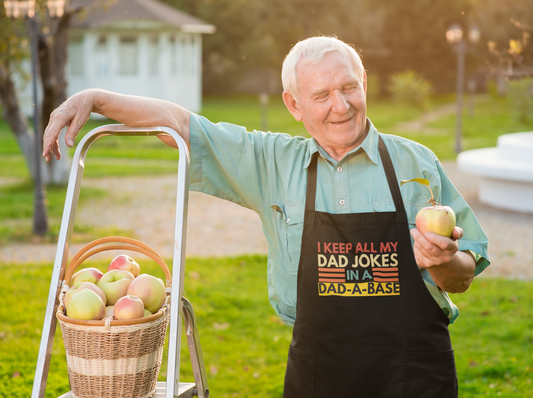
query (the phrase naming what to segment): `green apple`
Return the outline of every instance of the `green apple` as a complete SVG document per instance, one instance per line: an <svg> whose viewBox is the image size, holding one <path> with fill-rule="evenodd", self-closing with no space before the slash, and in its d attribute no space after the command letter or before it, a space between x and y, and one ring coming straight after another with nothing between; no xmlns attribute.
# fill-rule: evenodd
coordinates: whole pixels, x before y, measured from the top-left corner
<svg viewBox="0 0 533 398"><path fill-rule="evenodd" d="M435 205L433 206L429 206L422 209L418 212L415 220L417 229L424 234L427 232L433 232L445 237L451 237L456 223L456 217L452 208L448 206Z"/></svg>
<svg viewBox="0 0 533 398"><path fill-rule="evenodd" d="M154 314L150 311L146 309L144 309L144 317L147 317L152 315Z"/></svg>
<svg viewBox="0 0 533 398"><path fill-rule="evenodd" d="M96 268L86 268L77 272L73 275L69 285L73 286L80 282L88 281L96 284L100 279L103 275L102 271Z"/></svg>
<svg viewBox="0 0 533 398"><path fill-rule="evenodd" d="M140 298L136 296L130 295L126 295L117 300L114 307L114 315L115 319L120 320L126 320L131 319L140 318L144 317L144 305Z"/></svg>
<svg viewBox="0 0 533 398"><path fill-rule="evenodd" d="M436 202L429 184L428 180L424 178L416 178L409 180L402 180L400 185L410 182L416 182L427 186L431 196L427 203L431 203L432 205L421 209L417 214L415 219L416 227L421 233L432 232L445 237L451 237L456 223L456 217L452 208L448 206L444 206Z"/></svg>
<svg viewBox="0 0 533 398"><path fill-rule="evenodd" d="M144 307L153 313L157 312L165 302L166 294L164 282L160 279L148 274L141 274L131 283L127 291L127 294L136 296L140 298L144 304Z"/></svg>
<svg viewBox="0 0 533 398"><path fill-rule="evenodd" d="M84 289L91 289L101 297L105 305L107 301L105 293L95 284L91 282L86 281L80 282L70 288L66 293L64 298L65 306L67 306L70 299L75 293L80 291Z"/></svg>
<svg viewBox="0 0 533 398"><path fill-rule="evenodd" d="M140 267L138 263L133 259L125 254L121 254L113 259L108 267L108 271L115 269L124 270L128 271L132 273L134 277L138 276L140 272Z"/></svg>
<svg viewBox="0 0 533 398"><path fill-rule="evenodd" d="M66 308L67 316L71 318L86 320L99 320L103 318L105 314L105 304L101 297L96 293L90 289L84 289L72 295Z"/></svg>
<svg viewBox="0 0 533 398"><path fill-rule="evenodd" d="M105 312L104 319L107 318L113 320L114 312L114 306L106 306L105 308Z"/></svg>
<svg viewBox="0 0 533 398"><path fill-rule="evenodd" d="M126 295L129 286L135 278L131 272L122 270L112 270L107 272L106 272L98 282L97 285L99 287L103 290L107 298L107 305L115 305L116 301L120 298Z"/></svg>

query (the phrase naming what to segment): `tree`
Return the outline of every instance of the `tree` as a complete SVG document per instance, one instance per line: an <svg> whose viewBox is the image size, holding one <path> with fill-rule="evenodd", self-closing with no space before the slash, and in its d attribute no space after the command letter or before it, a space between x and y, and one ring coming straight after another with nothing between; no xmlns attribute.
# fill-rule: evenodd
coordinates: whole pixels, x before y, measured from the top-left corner
<svg viewBox="0 0 533 398"><path fill-rule="evenodd" d="M25 77L21 65L22 61L28 57L27 40L25 47L21 46L20 38L16 35L13 28L23 30L23 24L13 21L9 21L6 16L5 11L2 6L0 13L0 25L3 27L0 30L0 100L3 105L2 116L10 127L24 156L30 175L34 178L35 169L33 152L34 137L28 128L28 123L26 118L22 112L16 90L13 75L17 72L21 77Z"/></svg>
<svg viewBox="0 0 533 398"><path fill-rule="evenodd" d="M205 36L203 40L203 81L204 91L222 93L234 91L248 70L267 69L279 79L282 61L292 46L298 41L313 35L335 35L341 39L354 44L356 48L368 48L368 54L377 55L380 51L372 51L379 48L380 34L383 25L381 21L382 10L373 10L370 0L331 0L326 2L322 0L272 0L268 2L260 2L253 0L162 0L181 10L196 16L216 26L218 31L213 35Z"/></svg>
<svg viewBox="0 0 533 398"><path fill-rule="evenodd" d="M0 35L2 41L0 45L0 98L3 104L3 117L9 125L17 140L33 178L35 177L34 156L33 146L35 145L34 135L29 132L27 118L23 115L16 91L13 77L16 73L20 75L24 73L22 66L29 55L27 39L21 39L22 34L27 36L24 26L20 21L7 19L5 12L2 6L0 17L2 28ZM37 34L40 71L40 79L43 90L40 133L48 122L51 112L67 98L66 89L65 68L67 57L68 28L70 19L79 9L67 8L61 17L52 18L47 14L45 0L38 0L36 7L36 16L40 29ZM62 152L66 155L59 161L54 160L41 167L44 182L64 183L68 181L70 165L70 160L67 156L68 152L64 146Z"/></svg>

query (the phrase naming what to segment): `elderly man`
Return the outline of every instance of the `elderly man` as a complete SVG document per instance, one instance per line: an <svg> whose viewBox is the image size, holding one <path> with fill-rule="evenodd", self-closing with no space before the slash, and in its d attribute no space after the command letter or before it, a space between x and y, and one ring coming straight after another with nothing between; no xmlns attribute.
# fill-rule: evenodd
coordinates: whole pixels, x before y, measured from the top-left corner
<svg viewBox="0 0 533 398"><path fill-rule="evenodd" d="M465 292L478 272L488 266L487 239L470 208L451 183L435 155L421 145L403 138L379 133L366 116L366 74L356 50L335 38L315 37L297 43L285 59L282 72L284 102L295 119L302 122L312 138L294 137L285 134L260 132L225 123L215 124L174 104L158 100L93 90L84 91L70 98L53 113L44 138L44 157L59 156L58 137L61 129L67 125L66 141L71 147L76 134L93 111L131 126L164 125L173 128L185 139L191 150L191 189L229 200L256 211L260 216L269 246L268 265L269 299L279 316L294 328L286 372L284 397L456 397L458 389L453 352L447 326L456 319L459 312L446 292ZM423 234L414 227L415 216L428 200L427 188L418 184L408 184L400 188L399 180L427 177L437 201L452 207L457 215L458 225L449 238L430 233Z"/></svg>

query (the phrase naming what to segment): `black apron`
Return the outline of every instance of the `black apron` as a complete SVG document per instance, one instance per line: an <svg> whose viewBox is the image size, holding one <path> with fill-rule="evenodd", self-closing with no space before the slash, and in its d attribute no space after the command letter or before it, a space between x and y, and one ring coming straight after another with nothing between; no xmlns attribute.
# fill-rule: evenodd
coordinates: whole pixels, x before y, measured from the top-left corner
<svg viewBox="0 0 533 398"><path fill-rule="evenodd" d="M379 137L379 151L396 211L346 214L332 214L315 211L315 201L317 181L317 153L313 158L308 170L306 205L297 286L297 309L292 341L289 352L285 381L284 398L397 398L451 398L459 396L454 357L448 330L449 321L429 292L424 283L414 257L406 213L393 166L385 144Z"/></svg>

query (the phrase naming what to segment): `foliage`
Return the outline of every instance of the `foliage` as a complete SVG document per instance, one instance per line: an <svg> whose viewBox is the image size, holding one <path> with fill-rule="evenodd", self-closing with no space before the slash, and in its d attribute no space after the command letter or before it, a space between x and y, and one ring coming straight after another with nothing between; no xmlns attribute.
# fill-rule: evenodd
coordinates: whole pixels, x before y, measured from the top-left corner
<svg viewBox="0 0 533 398"><path fill-rule="evenodd" d="M415 0L410 2L400 1L379 1L379 5L386 8L385 24L387 28L384 39L384 44L389 53L387 57L383 57L376 66L384 76L389 76L396 72L408 69L415 71L430 79L438 92L448 92L453 90L455 79L455 56L445 38L445 33L449 26L455 23L466 24L471 8L470 0Z"/></svg>
<svg viewBox="0 0 533 398"><path fill-rule="evenodd" d="M367 74L367 93L366 91L367 100L373 101L374 100L378 100L380 92L381 83L379 75L375 74Z"/></svg>
<svg viewBox="0 0 533 398"><path fill-rule="evenodd" d="M391 76L390 81L389 90L392 94L393 99L398 102L405 102L422 108L426 108L432 89L432 83L416 72L408 69L407 71L399 72Z"/></svg>
<svg viewBox="0 0 533 398"><path fill-rule="evenodd" d="M515 62L530 66L530 72L533 65L533 53L531 43L528 44L528 39L532 32L533 18L533 9L529 0L521 0L507 1L502 4L501 0L471 0L474 5L473 19L480 28L482 35L481 41L487 44L478 50L483 54L488 67L487 72L492 75L501 74L507 75L512 73L510 66L514 63L514 69L520 75L524 69Z"/></svg>
<svg viewBox="0 0 533 398"><path fill-rule="evenodd" d="M281 397L288 348L292 335L291 328L281 323L268 302L266 260L262 255L244 257L208 259L187 259L185 275L185 296L193 303L198 321L200 338L211 392L221 398L247 397L252 398ZM461 311L459 319L449 327L455 351L461 397L497 396L519 398L532 396L533 313L529 304L533 298L533 282L478 278L467 293L452 296ZM51 265L7 265L0 265L4 282L0 306L0 315L4 321L0 329L0 397L16 398L29 396L31 391L52 269ZM53 351L46 397L55 397L69 390L63 343L58 329ZM193 381L193 376L185 338L181 342L182 347L180 381ZM144 272L163 275L152 263L136 257ZM88 262L85 266L96 266L105 271L106 262ZM161 380L165 379L166 357L160 375Z"/></svg>
<svg viewBox="0 0 533 398"><path fill-rule="evenodd" d="M23 82L27 81L29 77L24 71L22 67L22 62L29 57L30 51L29 41L25 39L21 40L20 36L16 33L26 32L26 28L23 21L13 21L8 19L5 13L5 9L0 6L0 26L3 26L0 30L0 68L1 68L12 73L16 73L21 77Z"/></svg>

